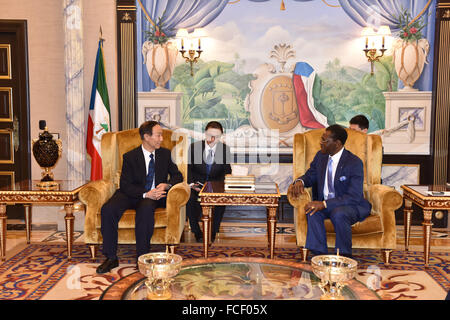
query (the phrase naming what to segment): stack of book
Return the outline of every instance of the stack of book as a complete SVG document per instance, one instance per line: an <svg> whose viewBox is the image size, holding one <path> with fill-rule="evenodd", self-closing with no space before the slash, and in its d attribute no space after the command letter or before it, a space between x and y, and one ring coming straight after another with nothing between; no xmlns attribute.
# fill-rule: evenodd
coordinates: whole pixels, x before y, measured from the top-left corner
<svg viewBox="0 0 450 320"><path fill-rule="evenodd" d="M253 175L248 175L242 176L227 174L225 177L225 191L254 191L255 189L255 176Z"/></svg>
<svg viewBox="0 0 450 320"><path fill-rule="evenodd" d="M264 190L264 192L277 192L277 186L275 182L257 182L255 185L256 190Z"/></svg>

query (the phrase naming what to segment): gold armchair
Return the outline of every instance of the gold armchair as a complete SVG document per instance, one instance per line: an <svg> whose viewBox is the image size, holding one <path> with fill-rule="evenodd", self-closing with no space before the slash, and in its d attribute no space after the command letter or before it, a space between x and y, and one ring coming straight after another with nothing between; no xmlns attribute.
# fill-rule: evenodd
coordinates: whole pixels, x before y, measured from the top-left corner
<svg viewBox="0 0 450 320"><path fill-rule="evenodd" d="M114 193L119 185L122 164L123 154L142 144L138 129L133 129L124 131L103 134L101 143L102 155L103 179L88 183L79 193L79 198L86 206L85 224L84 225L85 243L89 245L91 256L94 260L96 253L96 245L102 243L101 226L101 207ZM179 134L176 138L171 130L163 130L163 142L161 146L172 151L172 157L183 175L183 182L177 184L170 189L167 195L167 203L166 208L159 208L155 210L155 221L154 232L151 240L151 244L165 244L170 246L170 251L174 252L175 246L179 244L184 228L186 217L185 206L190 196L190 189L187 183L187 163L188 141L186 135ZM126 210L119 222L118 244L135 244L135 210Z"/></svg>
<svg viewBox="0 0 450 320"><path fill-rule="evenodd" d="M371 215L362 222L358 222L352 226L352 248L371 248L382 249L384 263L389 264L391 251L396 248L396 237L395 210L402 205L402 197L395 189L381 184L382 148L381 136L371 135L347 129L348 137L345 148L356 155L363 161L364 169L364 196L372 205ZM301 176L307 171L312 160L320 148L319 141L325 129L317 129L300 134L296 134L294 138L293 155L293 178L295 179ZM294 208L294 225L296 233L297 246L301 247L302 260L306 261L308 251L304 246L306 241L307 221L304 210L305 204L311 200L311 188L306 189L305 193L296 198L292 194L292 184L288 190L287 196L290 203ZM327 219L325 225L327 236L327 244L330 248L335 246L335 233L331 221Z"/></svg>

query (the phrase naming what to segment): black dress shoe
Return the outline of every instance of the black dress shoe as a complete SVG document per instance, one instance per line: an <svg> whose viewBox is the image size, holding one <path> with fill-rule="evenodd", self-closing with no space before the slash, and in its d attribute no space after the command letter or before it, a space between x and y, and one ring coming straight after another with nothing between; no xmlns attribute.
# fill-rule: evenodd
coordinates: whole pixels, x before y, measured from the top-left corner
<svg viewBox="0 0 450 320"><path fill-rule="evenodd" d="M111 270L119 265L118 259L111 259L107 258L99 267L97 267L96 271L98 274L102 274L110 272Z"/></svg>
<svg viewBox="0 0 450 320"><path fill-rule="evenodd" d="M199 243L203 242L203 233L201 232L196 232L195 234L194 232L194 237L195 235L196 242L201 242Z"/></svg>

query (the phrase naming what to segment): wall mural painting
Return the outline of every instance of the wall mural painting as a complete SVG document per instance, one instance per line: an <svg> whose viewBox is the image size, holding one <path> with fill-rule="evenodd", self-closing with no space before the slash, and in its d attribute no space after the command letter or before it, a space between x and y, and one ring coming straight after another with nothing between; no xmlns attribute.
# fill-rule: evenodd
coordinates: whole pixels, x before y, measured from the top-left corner
<svg viewBox="0 0 450 320"><path fill-rule="evenodd" d="M225 129L224 140L237 152L249 152L249 148L265 146L280 153L292 153L293 134L338 123L347 127L350 119L357 114L364 114L370 121L369 133L387 129L385 92L395 92L405 85L398 78L391 48L374 66L374 75L370 74L370 65L363 53L364 43L360 35L363 27L370 26L377 30L381 25L388 25L394 36L398 35L402 22L399 17L415 18L422 23L419 31L429 43L430 51L421 76L414 86L421 91L431 91L432 81L435 0L379 0L375 1L313 0L300 0L284 1L285 10L280 10L280 0L261 0L165 1L137 0L138 14L138 30L142 30L142 35L138 37L138 46L142 46L146 39L144 31L151 27L150 19L163 21L162 29L169 37L175 35L178 28L185 28L191 32L196 28L203 27L208 38L202 39L202 54L198 62L193 64L194 76L190 76L190 66L178 55L171 79L166 86L169 90L183 93L180 123L168 125L189 132L193 137L198 136L207 122L213 119L221 122ZM137 57L142 66L138 72L138 91L149 91L155 87L150 80L141 56ZM400 115L396 115L396 123L408 115L421 110L402 109Z"/></svg>

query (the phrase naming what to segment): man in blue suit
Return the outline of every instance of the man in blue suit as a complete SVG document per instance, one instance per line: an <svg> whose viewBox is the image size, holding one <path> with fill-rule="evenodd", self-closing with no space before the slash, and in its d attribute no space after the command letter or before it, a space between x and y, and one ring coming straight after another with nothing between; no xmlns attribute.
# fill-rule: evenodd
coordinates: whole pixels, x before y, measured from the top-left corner
<svg viewBox="0 0 450 320"><path fill-rule="evenodd" d="M305 247L314 255L328 254L326 234L324 223L324 219L330 219L334 226L336 237L336 249L339 249L341 255L351 257L352 251L352 237L351 226L358 221L362 221L369 216L371 209L371 204L364 199L363 190L364 174L362 161L355 155L343 148L348 136L345 129L339 125L332 125L326 129L321 138L320 145L321 150L316 155L306 173L295 180L293 190L294 197L302 193L305 187L312 187L313 201L306 204L305 211L307 215L308 227Z"/></svg>

